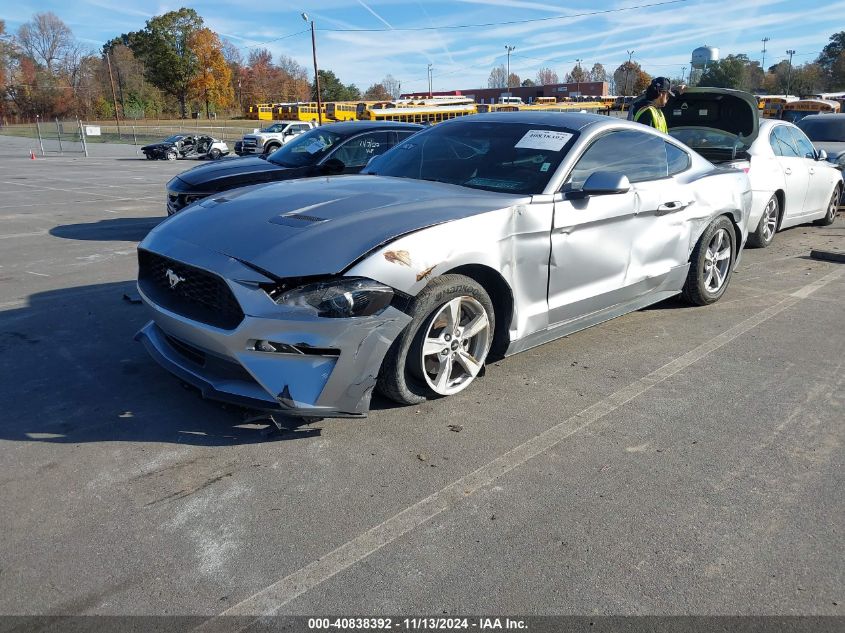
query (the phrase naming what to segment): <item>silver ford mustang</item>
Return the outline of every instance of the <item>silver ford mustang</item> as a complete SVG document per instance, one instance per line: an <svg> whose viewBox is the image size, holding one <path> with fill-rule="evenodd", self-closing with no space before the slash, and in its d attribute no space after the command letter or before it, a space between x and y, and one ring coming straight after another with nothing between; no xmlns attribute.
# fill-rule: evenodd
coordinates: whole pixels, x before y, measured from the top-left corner
<svg viewBox="0 0 845 633"><path fill-rule="evenodd" d="M139 246L139 289L154 318L136 336L161 365L211 398L303 417L366 416L373 388L399 403L409 404L462 391L474 381L489 355L507 356L681 293L692 304L711 304L724 294L745 238L752 191L742 170L718 168L675 140L639 124L588 114L513 112L462 117L422 131L371 162L364 175L327 177L251 186L197 202L153 230Z"/></svg>

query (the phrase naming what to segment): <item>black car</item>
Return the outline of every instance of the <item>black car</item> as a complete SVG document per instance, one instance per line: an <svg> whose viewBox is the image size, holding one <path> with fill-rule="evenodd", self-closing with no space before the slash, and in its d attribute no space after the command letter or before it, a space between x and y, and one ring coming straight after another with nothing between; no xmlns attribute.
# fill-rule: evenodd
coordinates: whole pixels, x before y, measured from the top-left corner
<svg viewBox="0 0 845 633"><path fill-rule="evenodd" d="M817 150L824 150L827 155L827 160L837 166L845 174L845 114L816 114L802 118L796 125L810 138Z"/></svg>
<svg viewBox="0 0 845 633"><path fill-rule="evenodd" d="M173 178L167 185L167 213L172 215L191 203L215 193L249 185L314 176L358 173L373 156L379 155L424 127L420 125L394 122L366 121L352 121L325 125L300 135L269 155L229 159L213 164L196 167Z"/></svg>
<svg viewBox="0 0 845 633"><path fill-rule="evenodd" d="M223 142L210 136L204 135L176 134L165 139L159 143L143 146L141 150L149 160L175 160L179 158L205 158L216 160L229 153L228 146Z"/></svg>

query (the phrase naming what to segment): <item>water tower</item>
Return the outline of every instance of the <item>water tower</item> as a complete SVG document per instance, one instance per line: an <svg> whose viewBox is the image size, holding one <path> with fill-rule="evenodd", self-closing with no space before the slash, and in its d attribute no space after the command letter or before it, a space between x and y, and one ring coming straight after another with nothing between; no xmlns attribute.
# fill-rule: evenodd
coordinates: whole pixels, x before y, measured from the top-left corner
<svg viewBox="0 0 845 633"><path fill-rule="evenodd" d="M695 85L707 67L714 62L719 61L719 48L706 45L697 48L692 52L691 63L690 84Z"/></svg>

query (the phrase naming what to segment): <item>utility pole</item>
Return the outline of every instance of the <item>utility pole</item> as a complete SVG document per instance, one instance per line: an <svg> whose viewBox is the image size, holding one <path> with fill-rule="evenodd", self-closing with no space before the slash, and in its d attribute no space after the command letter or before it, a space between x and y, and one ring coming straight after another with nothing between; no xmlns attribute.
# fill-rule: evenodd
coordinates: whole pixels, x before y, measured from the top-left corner
<svg viewBox="0 0 845 633"><path fill-rule="evenodd" d="M792 49L785 51L789 57L789 61L787 82L786 95L788 96L790 93L791 82L792 64L792 58L796 51Z"/></svg>
<svg viewBox="0 0 845 633"><path fill-rule="evenodd" d="M510 56L511 52L515 49L515 46L505 45L507 53L507 69L506 74L507 96L509 97L511 96L510 87L510 77L509 64Z"/></svg>
<svg viewBox="0 0 845 633"><path fill-rule="evenodd" d="M576 92L580 98L580 78L582 73L580 65L583 59L576 59L577 76L576 74L577 89Z"/></svg>
<svg viewBox="0 0 845 633"><path fill-rule="evenodd" d="M684 83L685 74L686 70L686 66L684 66L683 68L682 66L681 83Z"/></svg>
<svg viewBox="0 0 845 633"><path fill-rule="evenodd" d="M628 63L626 67L625 82L623 89L623 97L627 96L628 90L628 78L630 73L632 56L635 51L626 51L629 56ZM622 109L624 112L624 98L623 103Z"/></svg>
<svg viewBox="0 0 845 633"><path fill-rule="evenodd" d="M432 85L432 67L433 69L432 63L428 63L427 70L428 77L429 93L429 99L433 98Z"/></svg>
<svg viewBox="0 0 845 633"><path fill-rule="evenodd" d="M301 15L304 21L310 22L314 71L315 75L315 83L317 102L318 125L322 125L322 102L317 60L315 29L314 21L309 19L307 13L302 13Z"/></svg>
<svg viewBox="0 0 845 633"><path fill-rule="evenodd" d="M763 45L762 54L761 68L762 68L764 75L766 70L765 67L765 56L767 51L766 47L767 43L770 39L769 37L765 37L761 40Z"/></svg>
<svg viewBox="0 0 845 633"><path fill-rule="evenodd" d="M114 85L114 81L110 61L110 56L109 52L106 52L106 57L107 63L110 79L111 90L113 95L113 102L115 113L115 118L117 125L119 139L122 138L119 118L118 113L116 94Z"/></svg>

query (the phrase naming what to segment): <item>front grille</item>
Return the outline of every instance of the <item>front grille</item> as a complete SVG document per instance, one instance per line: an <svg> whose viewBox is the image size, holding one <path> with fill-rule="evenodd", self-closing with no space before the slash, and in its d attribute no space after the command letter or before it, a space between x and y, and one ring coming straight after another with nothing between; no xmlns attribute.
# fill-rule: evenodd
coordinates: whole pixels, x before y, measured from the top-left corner
<svg viewBox="0 0 845 633"><path fill-rule="evenodd" d="M157 304L171 311L197 321L224 329L234 329L242 322L244 315L229 287L220 276L139 248L139 283L143 291Z"/></svg>

